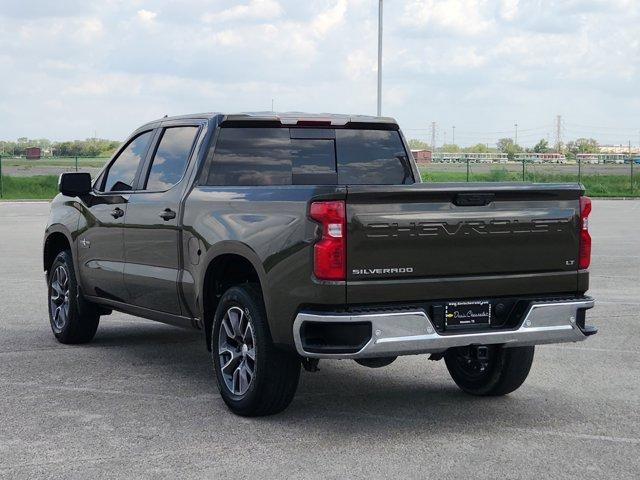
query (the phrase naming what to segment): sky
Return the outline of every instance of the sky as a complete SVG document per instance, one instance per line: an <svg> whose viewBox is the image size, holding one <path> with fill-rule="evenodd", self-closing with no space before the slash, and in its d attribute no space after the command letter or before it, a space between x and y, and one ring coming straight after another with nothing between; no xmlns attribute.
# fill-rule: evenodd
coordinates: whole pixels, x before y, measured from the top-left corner
<svg viewBox="0 0 640 480"><path fill-rule="evenodd" d="M272 98L275 111L293 111L376 114L378 0L248 0L236 1L172 0L29 0L0 0L0 139L14 139L21 136L61 140L97 137L122 140L140 124L163 116L208 111L234 112L271 110ZM436 143L451 142L455 131L456 144L493 143L499 138L514 135L517 122L519 144L530 145L542 138L555 142L556 115L561 115L562 141L589 135L604 143L640 143L640 0L384 0L383 94L382 114L397 118L407 137L430 140L431 122L436 122Z"/></svg>

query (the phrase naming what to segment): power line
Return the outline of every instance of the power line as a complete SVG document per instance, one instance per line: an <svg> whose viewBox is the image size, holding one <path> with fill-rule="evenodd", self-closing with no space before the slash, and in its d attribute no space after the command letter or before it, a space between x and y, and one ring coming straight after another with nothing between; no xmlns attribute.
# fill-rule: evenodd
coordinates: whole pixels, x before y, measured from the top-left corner
<svg viewBox="0 0 640 480"><path fill-rule="evenodd" d="M486 135L493 134L511 134L514 130L490 131L469 131L465 130L465 133L470 134ZM543 126L533 127L524 129L520 128L518 130L519 133L524 132L544 130L548 130L550 125L545 125ZM430 131L430 128L403 128L403 131Z"/></svg>
<svg viewBox="0 0 640 480"><path fill-rule="evenodd" d="M575 127L584 128L591 130L606 130L629 131L635 131L635 128L627 127L600 126L585 125L581 124L577 124L570 122L565 122L565 124L571 127Z"/></svg>

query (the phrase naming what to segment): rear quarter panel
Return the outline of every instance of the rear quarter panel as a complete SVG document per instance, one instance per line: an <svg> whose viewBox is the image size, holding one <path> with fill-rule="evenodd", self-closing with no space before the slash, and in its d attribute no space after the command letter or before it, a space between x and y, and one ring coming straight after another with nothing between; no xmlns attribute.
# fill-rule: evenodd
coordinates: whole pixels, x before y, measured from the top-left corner
<svg viewBox="0 0 640 480"><path fill-rule="evenodd" d="M185 253L185 272L183 287L188 306L202 316L204 311L202 297L207 268L216 257L225 254L239 254L251 262L259 275L272 336L276 344L293 345L292 326L296 312L305 304L341 305L345 303L345 282L322 282L313 278L313 246L317 233L317 224L308 218L308 205L311 198L344 198L346 189L333 186L222 187L208 186L195 186L185 202L183 223L184 227L183 246ZM202 252L199 259L189 252L197 248Z"/></svg>

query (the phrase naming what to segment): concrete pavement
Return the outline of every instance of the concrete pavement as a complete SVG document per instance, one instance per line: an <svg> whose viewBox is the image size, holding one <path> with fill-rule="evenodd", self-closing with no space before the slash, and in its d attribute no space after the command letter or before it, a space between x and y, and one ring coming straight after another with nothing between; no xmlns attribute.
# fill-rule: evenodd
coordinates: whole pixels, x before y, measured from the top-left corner
<svg viewBox="0 0 640 480"><path fill-rule="evenodd" d="M503 398L473 398L458 391L442 362L429 362L426 356L403 357L385 369L371 370L349 361L321 362L319 373L302 373L299 391L288 411L276 416L252 420L230 415L217 392L208 353L198 332L186 331L117 313L103 318L94 343L81 346L58 345L49 329L46 308L46 290L41 267L41 241L48 210L47 204L0 203L0 271L3 296L0 311L0 478L215 478L230 474L235 478L345 478L388 478L393 476L415 478L638 478L640 459L640 201L595 201L590 223L594 246L591 293L599 302L587 317L601 332L584 343L538 347L531 374L521 389Z"/></svg>

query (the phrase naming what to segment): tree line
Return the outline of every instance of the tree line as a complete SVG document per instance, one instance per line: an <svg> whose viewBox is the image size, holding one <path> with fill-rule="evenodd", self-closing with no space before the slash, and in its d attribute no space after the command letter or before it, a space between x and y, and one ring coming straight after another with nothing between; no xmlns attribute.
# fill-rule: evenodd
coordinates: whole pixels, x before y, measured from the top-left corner
<svg viewBox="0 0 640 480"><path fill-rule="evenodd" d="M506 153L509 159L513 159L517 153L543 153L558 152L558 148L554 149L550 147L546 139L542 139L530 148L524 148L516 143L512 138L502 138L497 141L495 149L488 147L488 145L480 143L469 147L462 148L454 144L445 144L436 151L456 153ZM600 148L598 142L592 138L579 138L577 139L560 145L559 152L570 158L575 158L578 153L598 153ZM431 150L430 144L416 139L409 139L409 145L411 149L424 149Z"/></svg>
<svg viewBox="0 0 640 480"><path fill-rule="evenodd" d="M26 149L30 147L38 147L42 149L43 156L77 156L88 157L109 156L113 154L121 142L112 140L96 138L90 138L83 140L79 140L56 142L45 138L37 139L30 139L26 137L22 137L14 141L0 141L0 155L5 156L22 156L26 155Z"/></svg>

